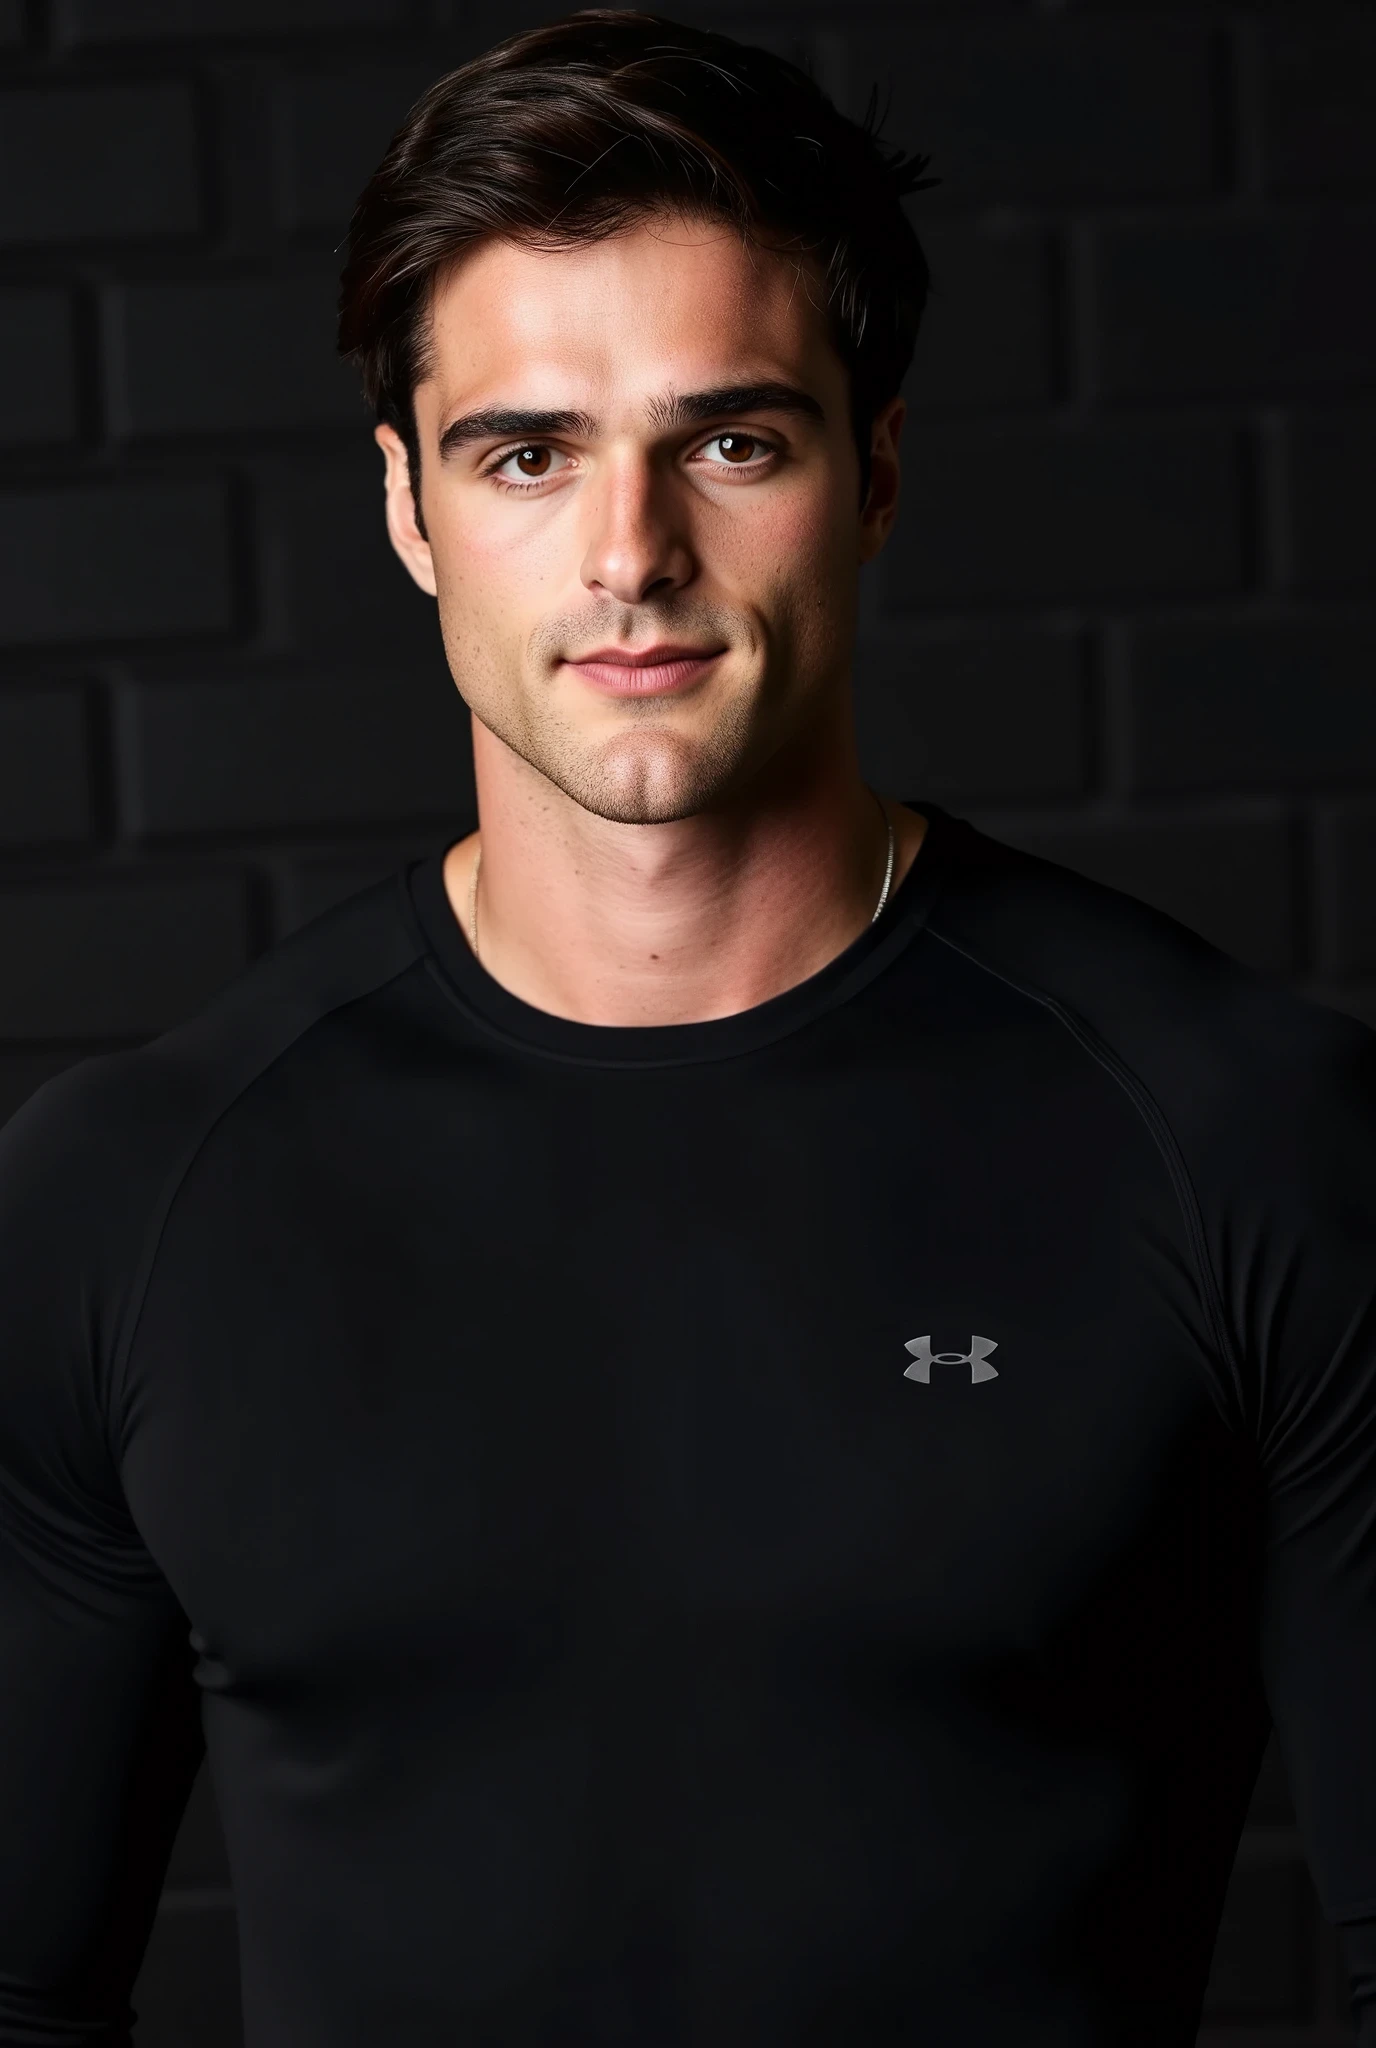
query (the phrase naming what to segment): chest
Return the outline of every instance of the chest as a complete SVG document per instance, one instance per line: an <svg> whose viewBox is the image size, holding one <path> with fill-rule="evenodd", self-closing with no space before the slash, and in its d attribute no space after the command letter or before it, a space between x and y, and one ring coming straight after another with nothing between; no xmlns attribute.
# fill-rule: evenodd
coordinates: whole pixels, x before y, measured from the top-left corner
<svg viewBox="0 0 1376 2048"><path fill-rule="evenodd" d="M754 1092L643 1090L636 1113L611 1115L598 1087L530 1097L493 1090L352 1103L347 1144L326 1122L329 1104L283 1106L204 1163L171 1218L132 1357L126 1484L139 1527L197 1627L234 1681L290 1681L415 1646L487 1641L493 1615L539 1616L561 1644L600 1640L671 1615L685 1628L840 1646L900 1638L924 1658L988 1661L1059 1639L1146 1571L1192 1583L1209 1570L1218 1434L1198 1361L1209 1344L1167 1179L1130 1123L1087 1117L1077 1087L974 1097L876 1073L824 1101L802 1076Z"/></svg>

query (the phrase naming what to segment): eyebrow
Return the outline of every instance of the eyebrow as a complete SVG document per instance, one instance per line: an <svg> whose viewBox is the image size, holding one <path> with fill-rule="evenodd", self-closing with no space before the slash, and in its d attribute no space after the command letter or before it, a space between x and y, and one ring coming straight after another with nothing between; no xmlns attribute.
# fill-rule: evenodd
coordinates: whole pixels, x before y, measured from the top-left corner
<svg viewBox="0 0 1376 2048"><path fill-rule="evenodd" d="M819 402L805 390L779 381L721 386L652 400L646 410L651 424L661 432L725 416L768 411L801 415L824 423L825 413ZM448 425L438 441L441 458L474 441L525 437L533 440L564 434L591 440L597 433L597 422L588 414L575 410L486 409L460 416Z"/></svg>
<svg viewBox="0 0 1376 2048"><path fill-rule="evenodd" d="M651 401L647 410L652 424L663 430L698 423L720 416L769 411L800 415L824 422L825 414L819 402L804 390L781 381L736 385L726 385Z"/></svg>

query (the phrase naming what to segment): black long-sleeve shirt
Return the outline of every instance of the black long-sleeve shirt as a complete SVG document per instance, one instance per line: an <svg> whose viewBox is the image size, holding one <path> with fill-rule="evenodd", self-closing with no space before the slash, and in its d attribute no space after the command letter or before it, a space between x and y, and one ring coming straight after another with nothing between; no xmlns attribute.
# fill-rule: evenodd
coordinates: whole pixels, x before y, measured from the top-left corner
<svg viewBox="0 0 1376 2048"><path fill-rule="evenodd" d="M237 1898L248 2048L969 2048L1191 2043L1223 1896L1271 1712L1325 1908L1346 1936L1364 2043L1376 2044L1376 1035L1237 965L1146 906L1004 846L922 800L929 835L881 920L817 976L751 1011L706 1023L624 1030L552 1018L503 991L472 959L443 892L440 849L291 937L188 1024L139 1050L86 1061L38 1092L0 1139L0 2043L73 2048L126 2040L128 1996L204 1730Z"/></svg>

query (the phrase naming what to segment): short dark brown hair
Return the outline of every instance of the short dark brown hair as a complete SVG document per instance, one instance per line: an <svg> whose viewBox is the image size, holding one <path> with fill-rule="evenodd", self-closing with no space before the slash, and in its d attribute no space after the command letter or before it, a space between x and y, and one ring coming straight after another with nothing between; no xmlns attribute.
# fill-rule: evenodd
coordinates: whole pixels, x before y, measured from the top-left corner
<svg viewBox="0 0 1376 2048"><path fill-rule="evenodd" d="M864 122L847 119L804 71L771 52L642 12L592 8L512 37L438 80L411 108L354 210L341 283L338 349L360 369L367 401L406 444L419 513L419 458L412 394L426 372L429 297L436 276L469 246L491 236L557 249L608 236L655 211L681 212L734 223L751 242L812 262L824 283L833 341L850 374L852 421L866 490L871 427L876 412L898 392L912 354L929 282L928 267L901 200L925 185L926 160L880 141L874 93Z"/></svg>

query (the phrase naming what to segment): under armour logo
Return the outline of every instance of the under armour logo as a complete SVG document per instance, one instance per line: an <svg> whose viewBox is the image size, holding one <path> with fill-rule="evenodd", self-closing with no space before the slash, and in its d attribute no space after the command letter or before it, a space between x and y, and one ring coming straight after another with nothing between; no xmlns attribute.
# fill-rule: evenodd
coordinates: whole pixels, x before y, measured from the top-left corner
<svg viewBox="0 0 1376 2048"><path fill-rule="evenodd" d="M906 1341L905 1349L912 1354L914 1362L905 1370L904 1376L930 1385L931 1364L968 1364L971 1369L971 1383L990 1380L998 1376L996 1369L987 1363L988 1356L998 1347L995 1341L974 1335L969 1354L949 1352L935 1354L931 1351L929 1335Z"/></svg>

